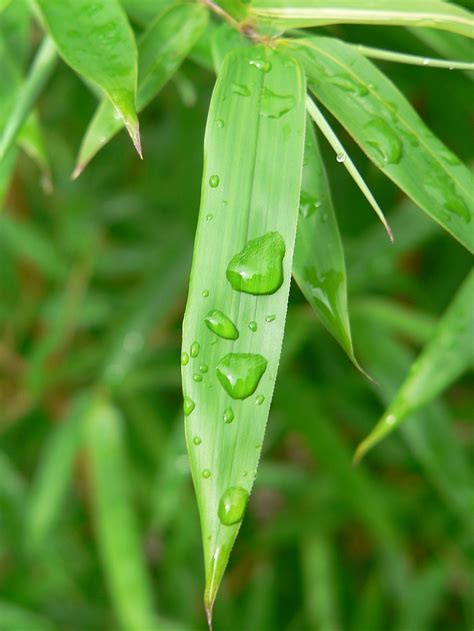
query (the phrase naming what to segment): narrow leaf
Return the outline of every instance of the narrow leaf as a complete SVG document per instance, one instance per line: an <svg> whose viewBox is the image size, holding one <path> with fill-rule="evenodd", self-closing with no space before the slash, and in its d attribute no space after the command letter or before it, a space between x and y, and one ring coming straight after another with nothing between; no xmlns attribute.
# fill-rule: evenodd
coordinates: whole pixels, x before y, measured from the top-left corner
<svg viewBox="0 0 474 631"><path fill-rule="evenodd" d="M474 251L474 231L471 223L474 212L474 199L472 194L474 179L471 173L450 150L430 132L406 99L390 80L367 59L350 46L338 40L320 37L287 43L305 67L311 89L317 97L337 118L376 165L406 193L413 201L470 250Z"/></svg>
<svg viewBox="0 0 474 631"><path fill-rule="evenodd" d="M366 57L385 61L429 67L453 70L474 70L474 62L468 62L440 59L396 52L362 45L355 45L357 51Z"/></svg>
<svg viewBox="0 0 474 631"><path fill-rule="evenodd" d="M315 134L310 122L307 121L303 173L297 232L293 264L293 275L301 290L321 320L345 351L353 363L358 366L354 353L351 335L347 301L347 282L343 248L326 172Z"/></svg>
<svg viewBox="0 0 474 631"><path fill-rule="evenodd" d="M369 435L358 447L355 456L356 461L360 460L366 453L389 433L399 426L408 416L440 394L448 387L474 362L474 272L471 272L438 325L432 338L411 368L408 376L385 413Z"/></svg>
<svg viewBox="0 0 474 631"><path fill-rule="evenodd" d="M34 0L46 28L56 44L58 51L68 65L95 85L99 86L110 100L127 129L138 153L141 155L139 125L135 109L135 103L137 76L137 53L134 35L123 10L118 0L109 0L103 3L92 0L63 0L59 3L48 0Z"/></svg>
<svg viewBox="0 0 474 631"><path fill-rule="evenodd" d="M188 298L183 328L183 362L182 370L187 443L201 519L206 575L205 603L209 617L235 539L237 535L256 471L278 367L286 313L298 212L305 129L304 95L305 81L299 66L283 54L260 47L231 52L225 60L212 97L205 137L202 195Z"/></svg>
<svg viewBox="0 0 474 631"><path fill-rule="evenodd" d="M332 0L328 3L317 0L252 0L251 13L255 18L267 20L284 27L307 27L341 23L350 24L399 25L436 28L453 32L472 38L474 37L474 19L470 12L457 6L438 0L368 0Z"/></svg>
<svg viewBox="0 0 474 631"><path fill-rule="evenodd" d="M174 74L205 29L208 19L207 9L197 4L179 4L161 13L139 41L139 58L137 104L138 113L144 109ZM123 127L123 123L115 116L113 106L104 100L99 106L87 130L81 146L73 178L78 177L88 163L105 144Z"/></svg>

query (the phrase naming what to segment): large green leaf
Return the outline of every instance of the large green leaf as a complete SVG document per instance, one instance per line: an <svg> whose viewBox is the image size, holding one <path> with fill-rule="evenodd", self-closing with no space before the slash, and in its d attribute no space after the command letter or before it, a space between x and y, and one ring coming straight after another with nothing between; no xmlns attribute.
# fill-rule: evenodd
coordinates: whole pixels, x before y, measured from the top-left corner
<svg viewBox="0 0 474 631"><path fill-rule="evenodd" d="M202 197L183 332L182 370L187 443L201 519L206 575L205 604L209 615L244 513L255 475L277 372L285 322L297 220L304 144L305 117L304 106L305 82L301 68L284 54L261 47L232 51L224 62L212 97L205 137Z"/></svg>
<svg viewBox="0 0 474 631"><path fill-rule="evenodd" d="M285 27L306 27L342 23L350 24L354 23L388 25L401 25L436 28L453 32L469 37L474 37L474 19L470 12L457 6L438 0L332 0L328 2L317 0L252 0L251 14L256 18L266 20Z"/></svg>
<svg viewBox="0 0 474 631"><path fill-rule="evenodd" d="M352 47L336 39L320 37L286 42L306 69L309 84L316 97L335 115L375 164L404 191L419 206L470 250L474 251L474 232L472 219L474 212L474 201L473 196L474 178L460 160L437 139L424 124L407 100L389 79L369 61Z"/></svg>
<svg viewBox="0 0 474 631"><path fill-rule="evenodd" d="M137 101L137 108L139 112L151 101L173 75L203 32L208 20L208 12L203 6L196 4L179 4L159 14L139 42L139 61ZM98 151L123 127L123 123L114 114L114 107L107 101L103 101L98 108L83 139L73 176L77 177Z"/></svg>
<svg viewBox="0 0 474 631"><path fill-rule="evenodd" d="M471 272L438 325L432 338L411 368L409 374L381 419L368 436L358 447L355 458L359 460L364 454L403 422L408 416L440 394L460 376L474 362L474 272Z"/></svg>
<svg viewBox="0 0 474 631"><path fill-rule="evenodd" d="M325 168L312 125L307 122L303 172L297 233L293 264L293 275L304 295L324 324L356 365L351 335L347 301L347 283L344 256L340 234Z"/></svg>
<svg viewBox="0 0 474 631"><path fill-rule="evenodd" d="M56 3L49 0L34 0L46 28L53 39L62 57L72 68L94 84L100 87L112 103L118 115L123 121L139 154L141 154L139 127L135 106L137 75L137 52L134 35L123 10L118 0L109 0L103 3L92 0L62 0Z"/></svg>

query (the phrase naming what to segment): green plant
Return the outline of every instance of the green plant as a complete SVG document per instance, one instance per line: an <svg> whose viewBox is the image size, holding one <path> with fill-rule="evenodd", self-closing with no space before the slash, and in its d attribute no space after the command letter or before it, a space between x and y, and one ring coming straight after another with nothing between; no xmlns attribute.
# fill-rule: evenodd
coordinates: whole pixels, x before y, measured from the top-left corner
<svg viewBox="0 0 474 631"><path fill-rule="evenodd" d="M440 1L381 0L377 3L345 0L329 3L306 0L278 0L181 2L133 0L100 4L86 0L56 3L34 0L34 15L46 34L24 79L7 34L0 41L5 80L1 95L0 192L7 187L18 145L35 158L47 182L51 177L35 105L56 64L57 54L82 77L101 100L82 141L73 175L74 179L124 125L141 156L137 112L141 112L174 76L184 95L188 84L176 73L187 57L218 74L207 117L201 201L184 323L181 361L187 446L200 514L206 574L205 604L210 625L213 606L254 482L279 365L292 275L316 313L355 366L382 381L385 365L375 367L362 355L372 340L360 343L362 360L355 354L349 318L344 252L321 148L314 130L328 141L341 168L345 167L392 237L392 231L369 186L335 131L335 118L371 161L419 207L470 252L474 249L472 177L465 165L424 125L414 108L370 58L473 72L472 61L445 61L362 46L303 29L345 24L408 26L430 38L428 27L447 32L431 44L442 53L463 56L463 36L473 36L474 18L466 9ZM139 552L137 528L127 498L120 400L124 383L161 308L171 298L188 266L179 226L164 247L170 264L157 278L152 267L137 302L141 305L111 342L93 385L76 400L63 434L55 436L33 492L27 538L33 551L39 549L48 535L66 490L78 445L84 443L89 456L98 537L119 619L127 630L153 627L152 598ZM439 395L468 369L473 359L473 274L469 274L397 395L389 385L383 397L393 401L377 426L356 452L358 458L403 420ZM97 246L83 237L79 275L66 280L71 289L57 309L57 322L30 359L27 378L31 399L40 400L48 386L44 359L61 349L78 314L77 303ZM6 218L1 227L11 248L24 249L46 273L64 283L68 267L34 231ZM379 503L363 476L347 467L344 450L324 428L321 434L336 462L336 477L376 509ZM279 384L297 410L319 408L310 387L291 381ZM23 46L27 46L29 13L25 3L9 7L18 26ZM317 560L326 558L325 539L309 537L308 547ZM388 518L381 517L387 540L399 545ZM397 357L397 350L381 335L380 348ZM139 26L148 25L136 39L125 13ZM427 468L436 473L428 451L423 456ZM463 500L452 499L465 520ZM406 317L411 336L415 325L410 313ZM133 559L124 570L119 559ZM309 444L317 442L309 428ZM65 473L53 483L57 469Z"/></svg>

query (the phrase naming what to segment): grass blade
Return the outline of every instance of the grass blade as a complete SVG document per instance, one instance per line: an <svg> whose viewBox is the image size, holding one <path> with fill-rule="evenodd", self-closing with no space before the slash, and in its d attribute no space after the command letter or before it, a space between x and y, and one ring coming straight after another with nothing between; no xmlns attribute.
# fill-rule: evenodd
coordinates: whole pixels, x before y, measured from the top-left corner
<svg viewBox="0 0 474 631"><path fill-rule="evenodd" d="M474 37L474 19L470 12L460 7L437 0L370 0L332 0L326 5L315 0L253 0L251 8L251 15L258 19L263 19L284 27L308 27L342 23L347 24L397 25L429 27L454 32L472 38Z"/></svg>
<svg viewBox="0 0 474 631"><path fill-rule="evenodd" d="M87 450L90 458L90 473L93 498L93 508L99 548L102 556L108 584L117 615L122 627L128 631L139 631L156 629L153 611L151 590L140 545L139 534L135 520L131 503L123 430L123 420L118 410L105 398L97 396L93 402L86 419Z"/></svg>
<svg viewBox="0 0 474 631"><path fill-rule="evenodd" d="M293 265L293 275L301 290L325 326L340 344L354 364L358 367L353 348L347 302L347 282L343 248L326 172L315 134L310 122L307 122L302 185L300 197L300 207Z"/></svg>
<svg viewBox="0 0 474 631"><path fill-rule="evenodd" d="M308 96L305 103L309 114L333 148L336 153L338 162L343 163L346 168L372 207L383 224L392 242L393 242L393 235L382 210L360 174L357 168L346 152L343 146L317 106Z"/></svg>
<svg viewBox="0 0 474 631"><path fill-rule="evenodd" d="M125 13L117 0L109 0L105 3L98 3L91 0L63 0L59 3L48 0L34 0L35 5L60 54L68 65L102 90L110 100L119 116L123 121L138 153L141 155L141 148L138 119L136 113L135 104L137 77L137 51L134 35Z"/></svg>
<svg viewBox="0 0 474 631"><path fill-rule="evenodd" d="M474 357L474 272L471 272L438 325L431 340L411 368L408 376L398 391L393 401L367 438L358 446L354 460L359 461L366 453L389 433L399 426L408 416L440 394L450 385L472 364Z"/></svg>
<svg viewBox="0 0 474 631"><path fill-rule="evenodd" d="M137 111L141 112L150 102L174 74L205 29L208 19L208 12L203 6L196 4L182 4L170 8L159 15L139 41L138 83L137 96ZM81 146L76 166L72 178L78 177L88 163L96 154L123 126L123 122L115 116L113 106L107 101L103 101L99 106L87 130Z"/></svg>
<svg viewBox="0 0 474 631"><path fill-rule="evenodd" d="M286 313L297 219L304 144L304 77L298 65L285 55L260 47L231 52L224 63L213 94L206 130L202 195L188 299L183 328L183 389L185 397L186 437L201 518L206 574L205 602L209 617L233 543L237 535L257 466L277 372Z"/></svg>
<svg viewBox="0 0 474 631"><path fill-rule="evenodd" d="M355 48L335 39L316 37L310 39L287 42L305 67L311 89L320 101L324 104L349 132L373 162L422 209L471 251L474 251L474 231L470 225L474 212L474 200L472 194L474 184L472 175L454 154L450 151L428 130L415 111L398 89L367 59L358 53Z"/></svg>
<svg viewBox="0 0 474 631"><path fill-rule="evenodd" d="M396 52L362 45L356 45L355 47L358 52L369 58L398 63L415 65L427 67L454 70L474 70L474 62L468 62L440 59Z"/></svg>

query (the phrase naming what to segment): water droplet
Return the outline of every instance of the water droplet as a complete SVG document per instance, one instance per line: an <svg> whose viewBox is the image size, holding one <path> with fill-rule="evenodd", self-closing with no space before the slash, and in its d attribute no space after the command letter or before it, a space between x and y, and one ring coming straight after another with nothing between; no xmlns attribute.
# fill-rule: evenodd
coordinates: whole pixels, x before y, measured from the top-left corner
<svg viewBox="0 0 474 631"><path fill-rule="evenodd" d="M182 366L186 366L188 364L189 360L189 356L187 352L182 352L181 355L181 362Z"/></svg>
<svg viewBox="0 0 474 631"><path fill-rule="evenodd" d="M202 293L202 297L203 297L207 298L209 295L209 291L207 290L203 290Z"/></svg>
<svg viewBox="0 0 474 631"><path fill-rule="evenodd" d="M244 248L233 257L228 265L226 273L227 279L235 290L256 295L266 295L275 293L281 286L283 282L283 270L282 263L285 253L285 243L279 232L270 232L260 237L248 241Z"/></svg>
<svg viewBox="0 0 474 631"><path fill-rule="evenodd" d="M313 215L320 206L321 208L321 202L317 200L314 196L302 191L300 195L300 199L299 210L301 215L306 219Z"/></svg>
<svg viewBox="0 0 474 631"><path fill-rule="evenodd" d="M367 143L374 148L377 154L378 158L387 164L397 164L400 160L402 156L402 142L386 121L381 118L376 117L367 124L364 128Z"/></svg>
<svg viewBox="0 0 474 631"><path fill-rule="evenodd" d="M262 445L261 443L257 443L255 446L256 449L260 449Z"/></svg>
<svg viewBox="0 0 474 631"><path fill-rule="evenodd" d="M429 65L430 61L428 58L424 58L422 64L423 62L424 67L425 66Z"/></svg>
<svg viewBox="0 0 474 631"><path fill-rule="evenodd" d="M223 494L220 500L218 508L218 515L220 520L223 525L230 526L237 524L242 520L249 496L247 491L241 487L229 487Z"/></svg>
<svg viewBox="0 0 474 631"><path fill-rule="evenodd" d="M208 328L217 335L225 339L232 340L238 339L239 333L237 328L230 318L221 311L217 310L212 310L205 316L204 320Z"/></svg>
<svg viewBox="0 0 474 631"><path fill-rule="evenodd" d="M206 479L210 478L211 476L211 471L208 469L203 469L202 473L202 477Z"/></svg>
<svg viewBox="0 0 474 631"><path fill-rule="evenodd" d="M211 175L209 179L209 184L212 188L216 188L219 186L220 180L219 176L215 174L213 175Z"/></svg>
<svg viewBox="0 0 474 631"><path fill-rule="evenodd" d="M189 416L195 408L195 404L193 400L186 396L184 397L183 408L185 416Z"/></svg>
<svg viewBox="0 0 474 631"><path fill-rule="evenodd" d="M202 376L201 374L197 373L196 372L193 376L193 380L196 382L202 382L203 377Z"/></svg>
<svg viewBox="0 0 474 631"><path fill-rule="evenodd" d="M424 182L424 187L434 198L437 202L443 205L448 212L459 216L468 224L471 220L471 213L465 200L458 193L455 185L452 179L444 174L444 172L428 173Z"/></svg>
<svg viewBox="0 0 474 631"><path fill-rule="evenodd" d="M240 96L246 97L250 96L251 92L249 88L246 85L235 82L232 82L232 91L236 94Z"/></svg>
<svg viewBox="0 0 474 631"><path fill-rule="evenodd" d="M346 92L349 92L357 95L358 96L366 96L369 91L368 86L360 82L353 79L347 74L340 75L335 75L327 77L327 81Z"/></svg>
<svg viewBox="0 0 474 631"><path fill-rule="evenodd" d="M231 407L228 407L224 412L223 418L225 423L230 424L234 419L235 418L234 413Z"/></svg>
<svg viewBox="0 0 474 631"><path fill-rule="evenodd" d="M295 105L296 101L294 96L290 94L279 94L274 92L265 86L262 91L261 110L261 115L271 119L276 119L281 117L293 109Z"/></svg>
<svg viewBox="0 0 474 631"><path fill-rule="evenodd" d="M212 221L213 217L213 215L211 214L207 214L206 217L205 216L207 222L208 222Z"/></svg>
<svg viewBox="0 0 474 631"><path fill-rule="evenodd" d="M265 321L268 323L270 323L276 320L276 315L272 314L267 316L266 315Z"/></svg>
<svg viewBox="0 0 474 631"><path fill-rule="evenodd" d="M207 373L208 371L208 366L206 364L202 364L199 366L199 370L203 373Z"/></svg>
<svg viewBox="0 0 474 631"><path fill-rule="evenodd" d="M190 349L190 354L192 358L196 358L198 355L200 351L200 346L198 342L196 341L192 343Z"/></svg>
<svg viewBox="0 0 474 631"><path fill-rule="evenodd" d="M338 153L340 154L337 154L336 159L338 163L344 163L346 159L346 154L342 153Z"/></svg>
<svg viewBox="0 0 474 631"><path fill-rule="evenodd" d="M265 399L264 395L261 395L261 394L257 396L255 401L258 406L262 405Z"/></svg>
<svg viewBox="0 0 474 631"><path fill-rule="evenodd" d="M318 302L322 311L331 320L338 316L338 306L341 301L340 292L344 290L343 285L343 274L335 270L329 270L325 273L321 273L313 266L306 266L303 271L304 279L310 287L310 291L312 295Z"/></svg>
<svg viewBox="0 0 474 631"><path fill-rule="evenodd" d="M195 436L193 439L193 443L196 445L200 445L202 443L202 439L198 436Z"/></svg>
<svg viewBox="0 0 474 631"><path fill-rule="evenodd" d="M390 425L392 425L396 422L396 418L395 415L391 414L389 414L386 418L386 423Z"/></svg>
<svg viewBox="0 0 474 631"><path fill-rule="evenodd" d="M223 120L223 119L220 118L216 120L216 126L222 129L223 128L225 124Z"/></svg>
<svg viewBox="0 0 474 631"><path fill-rule="evenodd" d="M242 400L247 398L254 393L267 367L267 361L262 355L246 353L230 353L222 358L219 362L216 368L217 376L221 384L226 391L232 398Z"/></svg>
<svg viewBox="0 0 474 631"><path fill-rule="evenodd" d="M271 69L272 67L271 62L261 59L250 59L249 64L260 70L265 73L268 73Z"/></svg>
<svg viewBox="0 0 474 631"><path fill-rule="evenodd" d="M258 327L257 322L253 321L252 321L248 324L248 328L253 332L256 332Z"/></svg>

